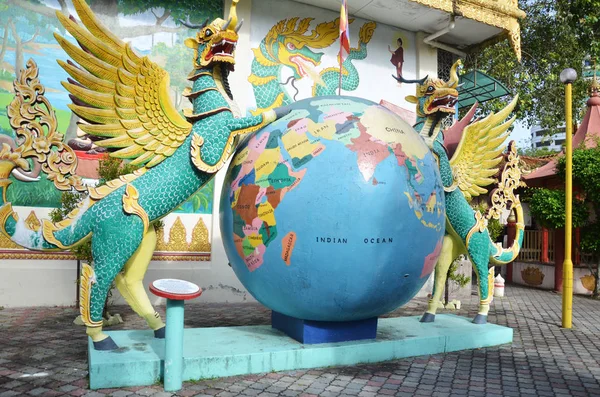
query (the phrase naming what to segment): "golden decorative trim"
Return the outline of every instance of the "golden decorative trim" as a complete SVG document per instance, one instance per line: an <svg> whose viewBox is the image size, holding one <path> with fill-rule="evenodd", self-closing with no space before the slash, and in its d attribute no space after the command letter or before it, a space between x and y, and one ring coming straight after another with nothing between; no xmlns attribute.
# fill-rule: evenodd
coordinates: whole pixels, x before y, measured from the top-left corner
<svg viewBox="0 0 600 397"><path fill-rule="evenodd" d="M4 232L5 231L4 226L11 215L17 222L19 218L18 214L13 211L11 203L7 203L0 207L0 230Z"/></svg>
<svg viewBox="0 0 600 397"><path fill-rule="evenodd" d="M272 81L277 80L277 76L274 75L263 77L258 76L254 74L251 74L248 78L248 80L253 86L257 86L264 85Z"/></svg>
<svg viewBox="0 0 600 397"><path fill-rule="evenodd" d="M90 198L95 200L99 200L121 187L131 182L136 179L147 171L147 168L141 168L130 174L122 175L117 179L109 181L106 184L99 187L91 187L88 189Z"/></svg>
<svg viewBox="0 0 600 397"><path fill-rule="evenodd" d="M23 249L5 250L0 248L0 259L11 260L78 260L72 253L66 252L59 252L55 251L51 252L33 251ZM211 261L211 253L205 252L191 253L193 252L155 252L152 258L153 261ZM2 235L0 232L0 245L2 245Z"/></svg>
<svg viewBox="0 0 600 397"><path fill-rule="evenodd" d="M23 249L19 245L12 241L8 235L2 232L0 232L0 248ZM0 256L1 259L3 257L1 256Z"/></svg>
<svg viewBox="0 0 600 397"><path fill-rule="evenodd" d="M54 232L55 232L61 229L56 225L50 221L44 218L43 223L43 229L42 233L45 240L49 243L54 245L63 250L67 250L69 247L64 245L54 236Z"/></svg>
<svg viewBox="0 0 600 397"><path fill-rule="evenodd" d="M21 72L19 79L14 81L15 96L7 109L7 115L11 126L20 140L17 147L12 152L9 145L3 144L0 153L0 160L13 162L12 167L20 168L25 171L29 171L29 163L23 159L32 158L40 164L48 179L52 181L57 189L65 191L73 188L79 191L85 191L86 187L79 176L75 175L77 164L77 158L73 150L63 142L64 136L57 131L57 121L55 113L48 99L44 96L45 88L39 81L37 64L31 58L27 63L26 69ZM7 165L3 165L2 174L6 172Z"/></svg>
<svg viewBox="0 0 600 397"><path fill-rule="evenodd" d="M270 67L279 65L280 64L276 62L269 59L265 57L260 48L253 48L251 49L255 55L255 59L260 65Z"/></svg>
<svg viewBox="0 0 600 397"><path fill-rule="evenodd" d="M169 231L168 241L165 241L164 228L157 229L157 240L156 251L174 253L172 252L186 253L183 255L189 255L193 252L211 252L211 245L208 233L208 229L201 217L192 230L192 236L191 243L187 243L187 232L180 217L178 216Z"/></svg>
<svg viewBox="0 0 600 397"><path fill-rule="evenodd" d="M171 228L168 238L166 242L163 229L157 229L157 245L152 260L157 261L211 261L211 243L209 239L209 232L203 218L199 218L192 231L191 243L187 243L187 232L179 216ZM75 260L77 259L70 251L33 251L23 248L15 243L7 236L0 232L0 259L41 260ZM43 226L33 210L24 222L33 230L38 230Z"/></svg>
<svg viewBox="0 0 600 397"><path fill-rule="evenodd" d="M220 159L213 165L209 165L202 160L201 153L201 147L204 142L203 138L197 135L192 138L191 149L191 153L192 161L196 168L204 172L211 173L215 173L222 167L233 152L234 147L233 143L234 137L232 133L227 140L225 147Z"/></svg>
<svg viewBox="0 0 600 397"><path fill-rule="evenodd" d="M126 213L138 215L142 220L144 227L144 235L148 229L149 225L149 219L147 213L139 203L139 193L137 189L131 184L127 184L126 187L125 192L122 198L123 204L123 209Z"/></svg>
<svg viewBox="0 0 600 397"><path fill-rule="evenodd" d="M250 113L255 116L263 113L269 110L282 106L284 99L284 94L282 91L276 98L274 102L268 107L264 108L258 108L255 110L251 110Z"/></svg>
<svg viewBox="0 0 600 397"><path fill-rule="evenodd" d="M258 125L231 131L220 159L213 165L209 165L202 160L201 150L200 149L204 142L200 136L196 135L192 138L191 149L192 162L199 170L209 173L216 173L227 161L233 153L234 149L234 143L237 136L250 133L258 130L277 119L275 111L271 109L262 113L262 121Z"/></svg>
<svg viewBox="0 0 600 397"><path fill-rule="evenodd" d="M196 72L195 70L188 75L187 80L190 81L194 81L201 77L202 76L211 76L212 78L212 74L209 72L204 71L200 72Z"/></svg>
<svg viewBox="0 0 600 397"><path fill-rule="evenodd" d="M486 230L488 223L488 219L485 218L479 211L475 210L474 215L476 222L475 224L469 231L466 238L466 248L468 249L472 234Z"/></svg>
<svg viewBox="0 0 600 397"><path fill-rule="evenodd" d="M207 92L210 91L217 91L218 93L218 89L215 87L209 87L202 89L198 91L192 91L188 86L184 91L182 95L183 96L189 99L191 103L195 99L202 94Z"/></svg>
<svg viewBox="0 0 600 397"><path fill-rule="evenodd" d="M520 161L515 142L510 140L508 147L508 157L501 174L500 182L496 188L491 191L490 198L491 206L486 215L486 219L499 219L504 209L512 210L516 205L520 205L519 198L513 193L517 188L521 186L521 176Z"/></svg>
<svg viewBox="0 0 600 397"><path fill-rule="evenodd" d="M94 321L91 319L90 306L90 302L92 285L96 283L96 277L93 268L87 263L83 263L82 267L80 283L80 312L82 320L86 326L97 327L102 325L102 320L98 321Z"/></svg>
<svg viewBox="0 0 600 397"><path fill-rule="evenodd" d="M81 201L75 209L68 214L66 218L59 222L54 223L46 219L42 220L42 233L45 240L50 243L57 246L60 249L66 250L74 247L87 239L91 234L91 232L80 240L75 242L71 245L67 246L63 245L54 235L54 232L70 227L74 219L78 217L81 211L86 211L98 201L90 197L88 197Z"/></svg>
<svg viewBox="0 0 600 397"><path fill-rule="evenodd" d="M37 232L41 229L41 223L39 219L37 217L34 211L31 211L27 218L25 220L25 224L28 229Z"/></svg>
<svg viewBox="0 0 600 397"><path fill-rule="evenodd" d="M211 110L206 112L195 114L193 114L191 109L188 108L184 109L184 115L186 119L190 122L196 122L210 116L217 114L221 112L226 111L232 112L230 108L226 107L219 107L221 108L213 109Z"/></svg>
<svg viewBox="0 0 600 397"><path fill-rule="evenodd" d="M497 0L493 1L487 0L410 0L416 3L452 14L462 16L482 23L500 28L507 31L510 43L519 61L521 56L520 26L518 20L526 16L525 12L518 8L518 4L516 0Z"/></svg>

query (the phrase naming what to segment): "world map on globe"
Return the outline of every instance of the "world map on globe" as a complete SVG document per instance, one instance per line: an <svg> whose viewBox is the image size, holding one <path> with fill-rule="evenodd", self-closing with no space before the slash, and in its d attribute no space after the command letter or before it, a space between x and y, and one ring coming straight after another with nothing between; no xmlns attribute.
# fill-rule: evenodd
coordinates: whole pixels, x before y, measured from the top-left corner
<svg viewBox="0 0 600 397"><path fill-rule="evenodd" d="M322 97L295 102L289 114L252 135L241 144L229 167L221 198L221 230L228 258L238 278L255 298L272 309L294 317L327 321L349 320L375 316L395 308L411 299L422 286L432 271L440 251L445 223L444 195L435 159L422 139L409 125L388 109L367 100L349 97Z"/></svg>

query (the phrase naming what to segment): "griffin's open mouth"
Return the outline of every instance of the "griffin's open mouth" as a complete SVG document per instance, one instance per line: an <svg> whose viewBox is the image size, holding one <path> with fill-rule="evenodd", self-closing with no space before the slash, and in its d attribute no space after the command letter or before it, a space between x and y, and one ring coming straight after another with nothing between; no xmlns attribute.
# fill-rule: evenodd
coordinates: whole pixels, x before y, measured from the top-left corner
<svg viewBox="0 0 600 397"><path fill-rule="evenodd" d="M316 66L316 62L307 58L305 58L299 55L295 55L297 56L292 56L289 58L291 62L295 64L298 68L298 72L301 77L307 76L309 73L310 68L314 68Z"/></svg>
<svg viewBox="0 0 600 397"><path fill-rule="evenodd" d="M215 57L233 57L233 53L235 49L236 45L236 41L229 40L223 39L218 43L212 44L205 59L209 60Z"/></svg>
<svg viewBox="0 0 600 397"><path fill-rule="evenodd" d="M453 95L445 95L447 96L437 98L432 101L428 108L430 111L436 108L443 110L450 110L455 111L454 105L455 106L457 102L457 97Z"/></svg>

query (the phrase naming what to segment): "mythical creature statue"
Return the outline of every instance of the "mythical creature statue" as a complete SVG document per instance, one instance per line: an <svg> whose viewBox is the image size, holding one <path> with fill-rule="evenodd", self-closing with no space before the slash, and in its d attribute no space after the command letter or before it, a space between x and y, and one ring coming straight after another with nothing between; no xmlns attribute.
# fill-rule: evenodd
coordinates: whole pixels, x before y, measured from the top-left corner
<svg viewBox="0 0 600 397"><path fill-rule="evenodd" d="M258 47L252 49L255 55L251 67L251 74L248 81L252 84L257 107L252 113L256 114L285 105L292 103L295 99L295 94L290 95L284 88L280 80L282 71L284 67L290 68L294 73L285 84L291 81L291 85L295 88L294 81L307 76L313 79L312 96L336 95L338 90L340 71L338 67L327 68L319 73L314 69L320 64L323 53L311 50L329 47L339 38L339 18L333 21L317 24L310 35L306 34L313 18L305 18L301 20L297 17L282 20L272 27ZM342 89L346 91L353 91L359 86L359 74L351 61L365 59L367 55L367 45L371 39L376 27L376 22L367 22L360 28L358 45L350 50L349 54L342 64Z"/></svg>
<svg viewBox="0 0 600 397"><path fill-rule="evenodd" d="M164 338L165 325L151 303L141 283L157 243L153 223L167 215L211 179L232 154L239 136L259 129L277 118L276 111L239 119L232 111L232 96L226 79L234 64L234 51L238 39L237 0L233 1L229 20L216 19L199 26L187 26L198 29L196 37L187 39L184 44L194 49L193 70L188 78L193 84L186 94L193 104L193 111L181 117L169 99L169 75L147 57L139 57L130 46L112 34L95 16L84 0L72 0L81 24L57 11L57 17L66 30L75 38L79 46L55 33L55 38L74 62L58 62L72 78L62 84L70 92L73 103L70 107L84 122L78 126L87 133L103 139L96 144L112 149L112 157L127 159L140 168L99 188L85 187L74 173L76 157L62 141L62 135L56 131L56 119L37 77L37 69L32 60L15 85L16 97L8 110L10 122L21 142L19 146L3 143L0 152L0 186L2 193L0 204L0 230L23 247L36 250L67 250L91 238L94 267L85 264L82 271L80 313L96 349L107 350L118 348L113 340L102 331L102 314L107 293L113 281L133 310L145 319L157 338ZM63 221L55 224L45 219L39 233L29 229L6 201L6 190L10 183L9 176L14 169L26 174L31 167L29 158L38 161L58 188L65 190L73 188L87 192L87 198Z"/></svg>
<svg viewBox="0 0 600 397"><path fill-rule="evenodd" d="M499 170L496 166L500 163L505 142L515 118L507 119L517 103L517 96L502 110L465 126L474 114L474 108L460 123L464 130L454 153L449 153L445 145L442 121L446 116L454 114L458 95L457 87L459 81L457 71L460 60L452 66L449 82L427 77L421 80L409 80L392 76L403 83L417 83L416 96L406 97L407 101L416 104L418 118L415 127L437 158L445 194L446 216L446 230L439 259L436 265L434 289L427 310L421 319L422 322L433 322L438 304L441 300L449 267L458 256L463 254L469 257L477 273L480 300L479 311L473 322L479 324L486 323L493 290L489 280L489 264L500 265L508 263L516 259L522 243L524 231L523 212L518 196L513 191L519 186L521 173L518 167L518 157L514 143L510 142L507 163L504 168L497 188L492 191L491 198L492 205L485 215L473 209L468 203L471 198L487 193L485 187L493 183L493 177ZM513 245L508 250L490 240L487 228L488 220L493 217L497 219L504 208L515 212L517 235Z"/></svg>

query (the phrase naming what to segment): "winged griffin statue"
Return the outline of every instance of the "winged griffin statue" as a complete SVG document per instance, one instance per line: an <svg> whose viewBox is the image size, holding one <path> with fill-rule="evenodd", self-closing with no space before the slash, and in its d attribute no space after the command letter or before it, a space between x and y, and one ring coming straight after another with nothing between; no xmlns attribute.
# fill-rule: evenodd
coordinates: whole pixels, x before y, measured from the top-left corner
<svg viewBox="0 0 600 397"><path fill-rule="evenodd" d="M184 42L194 50L193 69L188 78L193 85L185 94L193 104L193 110L182 117L169 99L169 75L147 57L142 57L103 26L83 0L72 0L79 20L57 13L58 20L76 40L76 44L55 33L55 38L72 60L59 63L71 77L63 85L72 98L71 110L83 120L78 126L85 132L98 138L97 145L111 149L111 156L128 160L139 169L99 187L86 187L75 173L76 157L56 129L57 121L38 78L36 65L31 61L15 83L16 97L7 110L10 122L18 138L18 145L0 141L0 231L22 246L34 250L66 250L91 239L93 266L84 265L80 282L81 297L80 310L88 334L97 350L110 350L118 347L102 329L102 314L107 293L114 280L121 294L137 314L144 318L158 339L165 336L165 325L151 304L142 283L156 244L156 235L153 223L171 212L209 181L233 153L240 136L260 129L284 114L286 109L278 108L250 117L238 117L229 87L228 76L233 66L239 26L236 10L237 0L233 0L229 20L217 19L192 28L198 29L196 36ZM483 187L492 182L508 130L514 119L504 122L516 104L516 98L503 110L467 126L455 154L449 160L443 141L441 116L454 112L458 80L455 64L450 81L426 78L418 81L417 96L408 98L417 104L421 134L437 158L445 191L447 231L436 270L434 295L421 321L433 321L448 269L454 258L463 253L470 257L477 271L481 301L476 323L485 323L489 306L488 263L508 263L516 257L523 238L523 217L520 202L513 192L520 178L515 147L511 144L508 164L503 171L499 187L492 194L494 207L484 216L469 206L467 199L486 192ZM44 219L41 230L33 231L14 211L6 196L11 172L23 179L42 168L58 189L85 191L88 197L64 220L56 223ZM503 205L516 211L518 236L514 246L507 250L491 242L486 227L487 219L498 215Z"/></svg>
<svg viewBox="0 0 600 397"><path fill-rule="evenodd" d="M56 33L54 37L73 61L58 62L72 78L62 83L72 98L71 110L85 121L78 125L85 132L100 138L96 145L113 149L111 156L130 160L139 169L99 188L85 187L74 173L75 155L63 142L62 135L56 131L56 117L44 95L33 60L15 84L16 97L8 110L10 122L21 142L18 146L2 143L0 151L0 230L21 246L37 250L66 250L91 239L94 267L85 264L82 272L80 313L96 349L107 350L118 348L113 340L102 331L102 315L107 293L113 281L122 295L135 312L145 319L157 338L165 337L165 325L151 304L142 282L156 244L156 235L153 223L171 212L207 183L232 155L239 136L259 129L276 119L278 110L271 110L259 115L240 118L235 113L227 76L233 67L239 27L234 0L228 22L220 18L197 27L196 37L187 39L184 44L194 49L193 69L189 77L193 87L185 94L193 102L193 112L182 117L169 99L169 74L147 57L140 57L133 49L103 26L83 0L72 0L80 22L57 11L58 20L76 40L76 45ZM63 221L56 223L44 219L40 232L31 231L6 200L6 190L11 182L8 178L13 169L25 175L30 169L29 157L40 163L58 189L87 191L87 198Z"/></svg>
<svg viewBox="0 0 600 397"><path fill-rule="evenodd" d="M467 255L471 261L478 279L478 287L480 299L479 311L473 322L479 324L486 323L493 290L493 283L488 276L489 264L500 265L509 263L517 258L523 240L524 228L523 213L519 198L513 191L520 185L521 172L518 166L519 161L514 142L509 143L508 160L502 171L499 183L490 196L492 205L484 215L470 206L468 201L472 198L489 192L484 188L494 182L493 176L498 173L505 141L515 117L506 120L516 105L518 97L514 98L505 108L495 114L491 114L464 127L460 141L454 153L450 154L444 145L443 118L456 112L455 105L458 99L458 77L457 70L460 60L452 66L450 81L426 77L420 80L409 80L392 76L403 83L417 83L416 96L406 97L408 101L416 104L417 120L416 128L437 158L445 194L446 216L446 230L440 255L435 270L434 290L426 312L421 318L421 322L434 322L437 307L440 303L450 265L461 254ZM504 208L515 212L517 235L512 247L506 249L491 240L487 228L488 220L493 217L497 219ZM467 123L474 113L474 108L467 116L467 120L461 120L461 124Z"/></svg>

